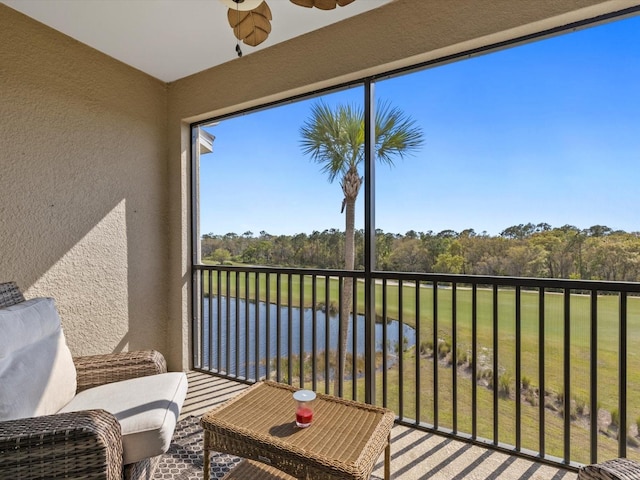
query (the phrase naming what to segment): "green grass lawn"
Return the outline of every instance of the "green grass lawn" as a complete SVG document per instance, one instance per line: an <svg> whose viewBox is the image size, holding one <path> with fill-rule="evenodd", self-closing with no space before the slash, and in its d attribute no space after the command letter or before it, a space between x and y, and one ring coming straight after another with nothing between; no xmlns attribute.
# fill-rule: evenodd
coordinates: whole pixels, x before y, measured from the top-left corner
<svg viewBox="0 0 640 480"><path fill-rule="evenodd" d="M416 378L415 361L415 351L405 353L405 366L410 365L403 371L403 408L401 413L399 407L399 368L390 368L386 374L388 395L385 403L382 397L382 372L378 373L376 380L377 404L386 406L410 421L416 419L416 404L420 406L420 421L432 425L434 421L433 364L431 360L422 359L422 366L420 372L421 393L417 399L414 386ZM453 426L452 370L441 365L439 369L438 396L438 426L450 430ZM562 458L564 454L563 418L561 413L547 409L545 415L545 454ZM457 431L470 433L472 429L472 401L471 378L459 375L457 381ZM521 432L522 448L539 452L539 407L523 401L521 413ZM489 439L493 439L493 390L479 386L477 390L477 409L476 416L478 437ZM513 397L509 398L498 397L498 438L499 442L515 446L515 403ZM582 463L590 463L589 449L590 445L589 428L586 424L573 422L571 429L571 460ZM616 439L599 434L598 445L599 459L616 458L618 450ZM359 380L358 385L358 399L364 399L364 380ZM351 382L346 382L344 390L348 398L351 391ZM630 452L630 456L640 458L637 452Z"/></svg>

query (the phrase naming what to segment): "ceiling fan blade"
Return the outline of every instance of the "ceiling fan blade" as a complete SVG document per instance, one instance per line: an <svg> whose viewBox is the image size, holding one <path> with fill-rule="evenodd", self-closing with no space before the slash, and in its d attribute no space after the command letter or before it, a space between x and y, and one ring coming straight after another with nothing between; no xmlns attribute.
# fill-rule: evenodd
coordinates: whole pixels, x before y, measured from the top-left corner
<svg viewBox="0 0 640 480"><path fill-rule="evenodd" d="M336 6L345 6L351 3L356 0L289 0L296 5L304 7L309 8L315 7L322 10L331 10L336 8Z"/></svg>
<svg viewBox="0 0 640 480"><path fill-rule="evenodd" d="M262 2L259 6L252 10L246 11L241 11L233 9L228 9L227 15L228 21L234 32L234 36L246 44L252 46L256 46L263 42L268 36L271 31L271 26L272 14L266 2Z"/></svg>
<svg viewBox="0 0 640 480"><path fill-rule="evenodd" d="M235 11L236 10L245 11L252 10L258 7L264 0L221 0L219 1L229 8Z"/></svg>

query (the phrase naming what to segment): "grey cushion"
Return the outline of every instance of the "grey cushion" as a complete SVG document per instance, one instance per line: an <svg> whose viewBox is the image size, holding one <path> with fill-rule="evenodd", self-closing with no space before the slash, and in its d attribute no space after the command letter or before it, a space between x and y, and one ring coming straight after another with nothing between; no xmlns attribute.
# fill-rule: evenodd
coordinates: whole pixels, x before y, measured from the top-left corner
<svg viewBox="0 0 640 480"><path fill-rule="evenodd" d="M103 409L113 414L121 424L123 437L124 463L128 464L164 453L168 448L187 390L187 379L185 374L180 371L143 377L107 384L82 391L67 404L60 412L67 412L94 409Z"/></svg>

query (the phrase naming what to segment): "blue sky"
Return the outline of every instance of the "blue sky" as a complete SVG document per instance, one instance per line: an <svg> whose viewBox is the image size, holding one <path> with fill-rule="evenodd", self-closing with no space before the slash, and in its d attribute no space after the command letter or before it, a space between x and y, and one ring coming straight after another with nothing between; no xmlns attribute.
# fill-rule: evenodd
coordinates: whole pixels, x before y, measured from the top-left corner
<svg viewBox="0 0 640 480"><path fill-rule="evenodd" d="M638 183L640 176L640 17L634 17L378 82L375 87L377 97L403 110L423 129L425 144L416 154L397 160L393 166L376 166L376 227L388 232L463 230L468 228L494 235L514 224L545 222L555 227L569 224L584 228L598 224L629 231L640 231ZM216 136L213 153L201 157L201 232L218 234L266 231L271 234L309 233L333 228L344 231L344 217L340 212L342 196L338 181L330 184L318 165L301 153L299 131L318 97L228 119L206 129ZM362 104L363 89L358 87L321 97L326 104ZM356 210L356 227L362 227L364 194L361 190Z"/></svg>

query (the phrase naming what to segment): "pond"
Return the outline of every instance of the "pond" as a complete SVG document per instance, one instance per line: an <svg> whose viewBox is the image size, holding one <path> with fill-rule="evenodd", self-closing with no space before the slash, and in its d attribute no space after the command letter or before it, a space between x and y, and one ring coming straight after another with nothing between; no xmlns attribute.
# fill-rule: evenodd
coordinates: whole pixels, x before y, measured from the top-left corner
<svg viewBox="0 0 640 480"><path fill-rule="evenodd" d="M245 300L240 300L237 306L235 298L222 297L218 307L218 299L215 295L211 300L211 309L213 313L211 336L209 317L209 298L204 298L203 325L203 365L212 369L224 371L234 375L254 377L256 357L258 357L260 376L265 374L267 339L269 339L269 357L272 362L278 355L278 335L280 339L280 358L287 359L290 349L294 356L299 356L301 343L305 358L313 353L313 309L305 308L302 312L296 307L280 306L280 328L278 328L278 305L262 302L246 304ZM334 351L338 349L339 327L338 315L329 314L329 338L326 334L327 330L325 311L316 310L316 354L327 350ZM402 324L402 340L399 335L400 323L394 320L386 323L387 345L386 349L389 366L395 362L399 345L404 344L405 349L415 346L415 330L408 325ZM356 326L355 356L363 356L365 352L365 319L363 315L357 315ZM383 352L383 335L384 323L375 323L375 348L377 352ZM353 324L350 320L347 341L347 352L354 354ZM258 327L258 354L256 350L256 317L259 318ZM248 366L245 367L248 341ZM267 315L270 319L267 330ZM218 320L218 308L220 308L220 317ZM237 312L239 321L235 322ZM238 371L236 363L241 367Z"/></svg>

